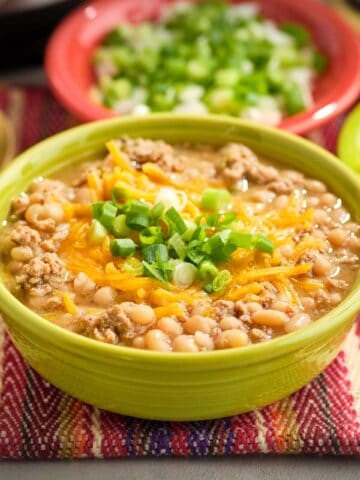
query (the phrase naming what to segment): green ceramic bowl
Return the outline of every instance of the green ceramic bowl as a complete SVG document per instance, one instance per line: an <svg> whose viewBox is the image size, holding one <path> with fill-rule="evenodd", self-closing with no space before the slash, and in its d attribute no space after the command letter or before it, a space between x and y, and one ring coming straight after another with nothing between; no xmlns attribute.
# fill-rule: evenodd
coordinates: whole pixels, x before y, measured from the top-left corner
<svg viewBox="0 0 360 480"><path fill-rule="evenodd" d="M338 142L338 154L341 160L342 160L359 175L359 182L360 180L360 102L347 117L341 129Z"/></svg>
<svg viewBox="0 0 360 480"><path fill-rule="evenodd" d="M269 342L241 348L203 353L159 353L109 345L76 335L48 322L25 307L0 282L0 304L11 338L30 365L50 382L66 392L95 406L124 414L153 419L180 420L206 419L230 415L251 410L279 399L298 389L322 371L335 356L360 306L360 275L344 301L330 313L300 331L283 336ZM39 175L46 176L104 151L104 144L107 140L123 134L163 139L172 142L204 142L219 144L231 141L243 142L260 154L300 170L327 183L345 202L356 220L360 220L360 187L353 174L334 157L319 147L305 140L279 130L249 124L225 117L215 116L189 117L172 115L155 115L143 118L122 118L84 125L50 138L22 154L0 177L0 221L6 217L11 198L27 187L33 178Z"/></svg>

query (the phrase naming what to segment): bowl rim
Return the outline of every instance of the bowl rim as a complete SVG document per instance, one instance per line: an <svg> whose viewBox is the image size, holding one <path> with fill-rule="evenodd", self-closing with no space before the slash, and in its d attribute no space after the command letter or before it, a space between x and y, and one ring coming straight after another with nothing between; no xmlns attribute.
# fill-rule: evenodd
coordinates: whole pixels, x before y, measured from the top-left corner
<svg viewBox="0 0 360 480"><path fill-rule="evenodd" d="M94 121L102 119L118 116L109 109L92 101L87 93L73 81L70 69L66 68L68 55L68 48L71 44L71 40L82 23L84 15L91 20L91 10L111 8L112 0L89 0L73 11L59 24L51 36L45 50L45 69L49 84L54 94L63 105L78 118L84 121ZM294 4L293 0L268 0L268 2L279 3L279 7L286 3L299 10L307 10L316 13L316 17L331 24L338 33L337 37L343 51L351 51L353 55L353 60L350 65L350 69L343 78L344 85L341 91L325 104L316 105L298 114L284 118L277 127L299 134L305 133L326 123L349 107L357 97L360 92L360 40L349 24L336 12L326 5L314 0L303 0ZM72 91L76 88L76 94Z"/></svg>
<svg viewBox="0 0 360 480"><path fill-rule="evenodd" d="M342 126L338 137L337 146L337 153L340 159L347 165L354 170L360 180L360 101L354 107L347 116ZM355 164L351 161L355 157Z"/></svg>
<svg viewBox="0 0 360 480"><path fill-rule="evenodd" d="M206 367L219 368L220 362L224 365L237 363L242 365L260 363L266 359L275 358L305 346L309 346L334 328L340 329L349 316L355 317L360 309L360 279L356 280L357 284L347 295L341 303L325 315L298 331L282 335L270 341L238 348L196 353L158 352L108 344L73 333L53 323L37 314L23 304L9 291L0 276L0 309L7 316L24 332L29 332L35 337L40 338L64 351L72 351L77 356L89 358L95 356L103 361L127 359L142 364L146 362L153 365L165 362L170 366L176 364L197 367ZM285 131L252 123L222 115L184 115L164 113L143 117L142 122L153 124L160 123L173 124L194 123L203 129L207 125L235 126L246 131L260 133L278 144L292 144L306 153L311 152L319 157L325 168L329 168L360 193L360 185L357 175L341 162L332 154L314 143ZM73 143L83 134L88 135L103 132L112 127L137 126L139 119L132 116L103 120L74 127L43 140L21 154L0 173L0 191L4 185L14 184L11 177L26 166L29 158L42 156L49 148L53 151ZM48 153L46 163L51 158Z"/></svg>

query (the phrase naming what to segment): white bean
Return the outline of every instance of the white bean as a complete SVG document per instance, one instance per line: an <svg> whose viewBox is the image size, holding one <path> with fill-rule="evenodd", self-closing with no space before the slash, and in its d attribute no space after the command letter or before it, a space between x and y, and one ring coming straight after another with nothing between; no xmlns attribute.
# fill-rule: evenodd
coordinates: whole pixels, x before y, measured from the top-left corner
<svg viewBox="0 0 360 480"><path fill-rule="evenodd" d="M264 309L254 313L252 316L252 319L254 323L266 326L273 327L282 327L289 319L288 315L282 312L276 310L268 309Z"/></svg>
<svg viewBox="0 0 360 480"><path fill-rule="evenodd" d="M315 259L312 270L314 275L321 277L330 275L334 268L332 264L324 255L320 254L318 254Z"/></svg>
<svg viewBox="0 0 360 480"><path fill-rule="evenodd" d="M141 335L140 335L136 337L132 340L132 345L134 348L145 349L146 347L145 337Z"/></svg>
<svg viewBox="0 0 360 480"><path fill-rule="evenodd" d="M78 295L85 296L91 294L95 288L95 284L85 273L81 272L75 277L74 282L74 290Z"/></svg>
<svg viewBox="0 0 360 480"><path fill-rule="evenodd" d="M320 204L325 207L332 207L336 204L337 200L337 198L336 196L328 192L321 195L320 200Z"/></svg>
<svg viewBox="0 0 360 480"><path fill-rule="evenodd" d="M179 335L174 339L173 344L173 350L176 352L198 352L199 348L197 344L193 335Z"/></svg>
<svg viewBox="0 0 360 480"><path fill-rule="evenodd" d="M100 306L105 307L110 306L113 304L116 297L116 291L110 287L102 287L94 294L93 299L94 303L95 303Z"/></svg>
<svg viewBox="0 0 360 480"><path fill-rule="evenodd" d="M150 306L143 304L135 304L128 307L126 312L130 319L135 323L141 325L149 325L157 319L153 310Z"/></svg>
<svg viewBox="0 0 360 480"><path fill-rule="evenodd" d="M214 349L214 342L210 335L199 331L197 331L194 335L195 341L201 350L209 351Z"/></svg>
<svg viewBox="0 0 360 480"><path fill-rule="evenodd" d="M240 320L233 316L227 316L223 318L219 323L220 328L223 330L237 329L242 327L242 323Z"/></svg>
<svg viewBox="0 0 360 480"><path fill-rule="evenodd" d="M187 333L193 334L197 331L200 331L204 333L210 333L212 328L214 324L214 322L211 318L202 316L200 315L195 315L187 320L184 325L184 328Z"/></svg>
<svg viewBox="0 0 360 480"><path fill-rule="evenodd" d="M86 187L84 187L79 189L78 189L75 194L74 200L79 203L82 204L90 204L92 201L92 193L90 189Z"/></svg>
<svg viewBox="0 0 360 480"><path fill-rule="evenodd" d="M300 313L295 315L284 325L284 328L285 332L289 333L297 330L312 322L310 316L305 313Z"/></svg>
<svg viewBox="0 0 360 480"><path fill-rule="evenodd" d="M152 329L147 332L145 336L145 342L148 349L151 350L165 352L171 351L170 339L164 332L158 329Z"/></svg>
<svg viewBox="0 0 360 480"><path fill-rule="evenodd" d="M31 248L27 246L20 246L12 248L11 252L11 256L13 260L21 262L25 262L29 260L34 256L33 252Z"/></svg>
<svg viewBox="0 0 360 480"><path fill-rule="evenodd" d="M63 207L61 204L57 203L48 203L44 205L44 212L47 217L54 219L56 223L60 223L64 218L64 212Z"/></svg>
<svg viewBox="0 0 360 480"><path fill-rule="evenodd" d="M338 228L331 230L328 234L328 240L332 245L334 248L345 247L347 244L349 239L348 234L347 232L340 228Z"/></svg>
<svg viewBox="0 0 360 480"><path fill-rule="evenodd" d="M326 187L324 183L316 180L307 180L306 183L306 189L312 192L317 193L321 193L326 192Z"/></svg>
<svg viewBox="0 0 360 480"><path fill-rule="evenodd" d="M183 333L183 328L179 322L175 319L171 317L163 317L157 322L157 326L159 329L163 331L170 336L174 336L179 335Z"/></svg>
<svg viewBox="0 0 360 480"><path fill-rule="evenodd" d="M235 329L231 329L223 332L219 334L215 341L216 348L220 349L231 348L241 347L247 345L248 341L248 337L247 333L242 330Z"/></svg>

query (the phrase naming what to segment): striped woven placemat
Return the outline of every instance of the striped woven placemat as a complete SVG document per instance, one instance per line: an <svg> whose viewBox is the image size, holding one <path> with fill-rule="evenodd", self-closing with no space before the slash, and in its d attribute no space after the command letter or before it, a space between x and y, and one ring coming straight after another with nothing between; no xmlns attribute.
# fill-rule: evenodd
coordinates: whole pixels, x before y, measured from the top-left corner
<svg viewBox="0 0 360 480"><path fill-rule="evenodd" d="M341 352L328 368L312 382L294 394L262 409L246 414L211 421L189 422L160 422L141 420L114 414L91 407L63 393L48 383L28 366L12 344L0 320L0 459L101 458L139 456L195 456L232 455L262 453L293 453L343 455L360 455L360 316L347 339ZM6 112L14 126L18 140L17 149L21 151L43 138L72 125L74 121L56 102L46 89L0 89L0 108ZM311 133L310 138L334 151L341 119L337 119L321 130Z"/></svg>

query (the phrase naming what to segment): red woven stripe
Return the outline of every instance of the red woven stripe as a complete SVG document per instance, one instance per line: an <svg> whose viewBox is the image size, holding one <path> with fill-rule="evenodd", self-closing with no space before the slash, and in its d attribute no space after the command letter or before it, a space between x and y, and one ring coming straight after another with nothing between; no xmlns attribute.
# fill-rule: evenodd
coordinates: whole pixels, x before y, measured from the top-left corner
<svg viewBox="0 0 360 480"><path fill-rule="evenodd" d="M186 424L182 423L175 422L171 424L172 437L171 435L171 448L175 456L182 456L186 457L191 455L188 443L188 432L186 426Z"/></svg>
<svg viewBox="0 0 360 480"><path fill-rule="evenodd" d="M2 383L3 383L0 407L0 458L22 458L23 454L23 446L24 440L22 432L23 422L23 412L24 398L26 386L26 373L27 367L24 361L11 342L7 334L5 334Z"/></svg>
<svg viewBox="0 0 360 480"><path fill-rule="evenodd" d="M79 401L76 401L75 405L75 409L77 413L75 420L75 426L73 432L73 448L71 456L73 458L84 458L93 457L93 452L94 436L92 430L92 422L91 418L93 411L93 407L90 406Z"/></svg>
<svg viewBox="0 0 360 480"><path fill-rule="evenodd" d="M126 428L126 421L125 417L108 412L102 411L101 414L101 429L103 437L101 446L101 450L104 457L123 457L128 455L128 451L126 447L126 437L127 433Z"/></svg>
<svg viewBox="0 0 360 480"><path fill-rule="evenodd" d="M33 371L30 367L26 373L26 394L23 409L22 429L24 438L23 455L26 458L55 458L59 457L60 445L59 439L55 435L59 425L59 404L62 397L61 393ZM36 439L36 443L32 440Z"/></svg>
<svg viewBox="0 0 360 480"><path fill-rule="evenodd" d="M329 413L331 416L334 427L334 436L339 445L339 453L344 454L349 454L360 453L360 445L359 441L360 435L360 427L356 417L356 412L354 406L354 400L351 393L350 387L350 383L347 376L348 372L345 363L345 357L344 352L341 352L336 359L324 372L324 379L327 390L327 394L329 403Z"/></svg>
<svg viewBox="0 0 360 480"><path fill-rule="evenodd" d="M235 416L230 419L231 423L232 441L232 453L236 455L237 454L250 453L256 453L260 452L259 444L257 440L258 434L258 430L256 426L256 418L254 413L250 413L239 416Z"/></svg>

